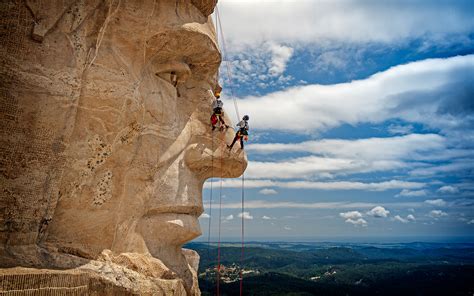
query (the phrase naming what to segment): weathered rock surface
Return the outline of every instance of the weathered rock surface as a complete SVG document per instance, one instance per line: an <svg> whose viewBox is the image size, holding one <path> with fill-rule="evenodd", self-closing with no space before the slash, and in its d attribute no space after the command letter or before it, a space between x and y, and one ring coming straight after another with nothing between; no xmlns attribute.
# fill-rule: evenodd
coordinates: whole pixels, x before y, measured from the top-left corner
<svg viewBox="0 0 474 296"><path fill-rule="evenodd" d="M224 145L233 138L233 131L211 133L209 125L213 89L217 87L216 74L221 58L210 16L217 0L66 0L34 1L7 0L0 2L0 185L0 275L2 279L0 294L29 295L36 293L66 295L108 295L127 294L174 295L199 295L196 272L199 257L190 250L182 250L182 245L201 234L197 217L203 212L201 193L204 181L211 176L236 177L242 173L247 164L244 152L228 152Z"/></svg>

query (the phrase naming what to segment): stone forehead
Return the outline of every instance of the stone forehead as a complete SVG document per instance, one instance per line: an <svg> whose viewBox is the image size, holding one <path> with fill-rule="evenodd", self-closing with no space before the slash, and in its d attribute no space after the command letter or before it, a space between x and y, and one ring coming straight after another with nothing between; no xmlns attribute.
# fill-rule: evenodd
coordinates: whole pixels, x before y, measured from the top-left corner
<svg viewBox="0 0 474 296"><path fill-rule="evenodd" d="M192 4L196 7L206 16L208 16L213 13L215 7L218 1L219 0L191 0Z"/></svg>

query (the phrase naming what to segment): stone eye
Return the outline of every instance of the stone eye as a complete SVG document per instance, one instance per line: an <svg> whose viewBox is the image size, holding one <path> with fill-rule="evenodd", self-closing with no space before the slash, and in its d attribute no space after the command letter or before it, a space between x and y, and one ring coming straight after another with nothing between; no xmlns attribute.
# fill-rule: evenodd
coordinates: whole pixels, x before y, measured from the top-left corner
<svg viewBox="0 0 474 296"><path fill-rule="evenodd" d="M171 63L158 64L155 68L155 75L170 83L175 87L177 87L179 83L184 83L188 78L191 74L191 70L188 64L181 62L169 62Z"/></svg>

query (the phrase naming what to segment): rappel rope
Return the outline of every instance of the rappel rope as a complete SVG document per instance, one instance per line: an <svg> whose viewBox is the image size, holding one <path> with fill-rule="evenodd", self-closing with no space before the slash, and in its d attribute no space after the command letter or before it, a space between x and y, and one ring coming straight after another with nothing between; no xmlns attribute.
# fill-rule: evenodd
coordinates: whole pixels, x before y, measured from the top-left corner
<svg viewBox="0 0 474 296"><path fill-rule="evenodd" d="M213 183L211 180L210 189L209 210L208 232L207 253L208 260L210 260L210 249L211 227L212 209L213 189ZM211 176L213 176L214 170L214 156L213 158L214 152L214 136L212 132L211 145ZM207 276L207 272L206 275L206 282L209 282Z"/></svg>
<svg viewBox="0 0 474 296"><path fill-rule="evenodd" d="M244 211L245 207L244 203L245 197L245 178L243 173L242 176L241 201L241 247L240 270L239 274L240 280L239 296L243 296L243 272L244 250ZM221 268L220 264L221 254L221 241L222 195L222 185L223 179L221 175L220 181L219 200L219 219L218 234L217 267L217 279L216 288L217 296L220 296L220 276ZM216 5L216 36L219 41L219 32L220 34L220 40L222 40L222 58L224 61L226 57L227 49L224 36L218 7ZM240 122L240 115L237 102L232 84L232 74L229 62L226 62L227 76L232 97L237 117L237 122ZM209 227L208 248L210 245L210 218L209 221ZM212 181L211 183L211 198L212 196ZM220 169L222 170L222 156ZM214 152L212 154L212 161L213 163ZM211 207L211 200L210 205Z"/></svg>
<svg viewBox="0 0 474 296"><path fill-rule="evenodd" d="M222 27L220 15L218 7L216 5L216 28L219 27L218 33L217 31L216 34L217 36L220 31L220 40L222 40L222 58L225 62L227 56L227 49ZM234 89L232 85L232 78L231 69L229 61L226 61L225 63L226 67L229 85L230 90L231 92L231 96L233 100L234 106L236 112L237 118L238 123L241 119L235 94Z"/></svg>
<svg viewBox="0 0 474 296"><path fill-rule="evenodd" d="M220 268L221 248L221 233L222 203L222 176L220 180L219 201L219 212L218 241L218 248L217 269L217 295L220 295L220 272L221 268ZM222 171L222 156L221 159L221 169Z"/></svg>

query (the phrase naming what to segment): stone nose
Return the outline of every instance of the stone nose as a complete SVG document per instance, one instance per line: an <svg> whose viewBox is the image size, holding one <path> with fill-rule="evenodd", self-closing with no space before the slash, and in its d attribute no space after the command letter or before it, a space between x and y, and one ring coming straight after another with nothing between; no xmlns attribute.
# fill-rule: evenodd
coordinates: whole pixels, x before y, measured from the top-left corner
<svg viewBox="0 0 474 296"><path fill-rule="evenodd" d="M247 157L245 151L239 148L234 147L231 152L226 145L231 143L234 136L233 129L229 129L225 132L215 131L207 135L202 137L200 142L189 146L185 154L185 161L187 166L204 180L211 177L234 178L241 176L247 167Z"/></svg>

